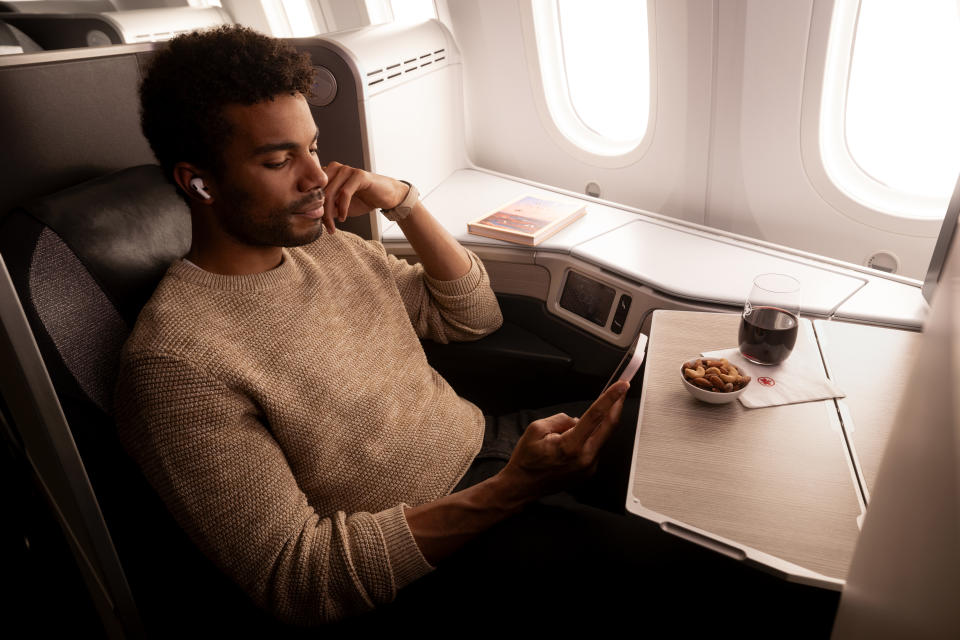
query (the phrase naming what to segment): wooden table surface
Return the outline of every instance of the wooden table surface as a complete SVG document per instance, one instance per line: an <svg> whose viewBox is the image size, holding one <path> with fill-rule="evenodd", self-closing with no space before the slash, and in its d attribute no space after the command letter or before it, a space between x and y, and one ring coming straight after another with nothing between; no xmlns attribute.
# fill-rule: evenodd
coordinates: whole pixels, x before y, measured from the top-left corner
<svg viewBox="0 0 960 640"><path fill-rule="evenodd" d="M680 377L681 363L703 352L736 346L739 315L658 310L653 316L627 505L630 512L657 521L668 530L798 581L838 589L845 579L859 532L858 520L863 512L863 505L834 400L746 410L738 401L721 406L699 402L684 390ZM790 358L807 358L823 367L810 321L804 320L798 344Z"/></svg>
<svg viewBox="0 0 960 640"><path fill-rule="evenodd" d="M847 393L847 397L838 400L841 418L851 444L854 458L865 481L865 498L869 503L869 495L873 488L883 454L897 415L897 411L907 385L905 379L914 365L914 357L922 338L922 333L831 321L817 320L814 324L831 378Z"/></svg>

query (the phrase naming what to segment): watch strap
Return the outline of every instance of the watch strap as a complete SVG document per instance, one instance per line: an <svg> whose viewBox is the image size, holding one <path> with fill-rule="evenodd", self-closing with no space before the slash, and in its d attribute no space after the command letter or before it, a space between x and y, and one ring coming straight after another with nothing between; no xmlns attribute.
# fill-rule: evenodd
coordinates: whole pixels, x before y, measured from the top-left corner
<svg viewBox="0 0 960 640"><path fill-rule="evenodd" d="M409 187L402 201L394 207L389 209L381 209L381 213L390 221L399 221L409 216L419 198L419 192L412 184L404 180L400 180Z"/></svg>

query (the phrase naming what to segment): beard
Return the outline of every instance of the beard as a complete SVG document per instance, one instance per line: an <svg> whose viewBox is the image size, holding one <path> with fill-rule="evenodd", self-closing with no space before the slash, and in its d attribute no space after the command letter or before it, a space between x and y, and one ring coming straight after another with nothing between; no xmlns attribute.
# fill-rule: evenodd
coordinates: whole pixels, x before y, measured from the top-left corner
<svg viewBox="0 0 960 640"><path fill-rule="evenodd" d="M319 207L325 200L323 189L319 187L313 193L286 206L258 215L249 207L252 199L244 190L237 189L226 198L225 206L219 211L230 211L217 216L223 230L241 242L250 246L269 246L294 247L306 245L318 239L323 233L322 219L317 219L314 227L300 230L296 228L293 216L299 212Z"/></svg>

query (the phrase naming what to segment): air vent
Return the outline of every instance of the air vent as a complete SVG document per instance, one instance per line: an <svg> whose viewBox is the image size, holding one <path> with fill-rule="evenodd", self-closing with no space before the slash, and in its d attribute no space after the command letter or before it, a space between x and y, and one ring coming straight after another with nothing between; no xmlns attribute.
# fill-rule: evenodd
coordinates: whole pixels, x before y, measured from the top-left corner
<svg viewBox="0 0 960 640"><path fill-rule="evenodd" d="M384 85L399 81L404 78L408 78L412 74L430 69L431 65L446 59L445 49L439 49L433 51L404 56L398 59L395 63L382 67L370 69L366 72L367 86Z"/></svg>
<svg viewBox="0 0 960 640"><path fill-rule="evenodd" d="M900 262L898 257L893 252L885 250L881 250L870 256L866 261L866 266L878 270L889 273L898 273L900 266Z"/></svg>
<svg viewBox="0 0 960 640"><path fill-rule="evenodd" d="M189 33L190 29L182 29L182 30L158 32L152 33L141 33L134 36L134 41L138 43L143 42L157 42L169 40L178 35L182 34Z"/></svg>

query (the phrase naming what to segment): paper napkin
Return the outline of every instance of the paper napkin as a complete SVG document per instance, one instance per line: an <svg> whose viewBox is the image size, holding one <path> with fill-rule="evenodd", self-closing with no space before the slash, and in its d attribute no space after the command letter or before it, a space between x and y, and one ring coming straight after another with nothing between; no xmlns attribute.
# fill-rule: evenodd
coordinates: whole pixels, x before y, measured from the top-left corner
<svg viewBox="0 0 960 640"><path fill-rule="evenodd" d="M705 352L701 355L713 359L725 358L744 374L751 376L752 381L738 399L746 408L755 408L813 401L838 397L845 397L845 393L825 376L817 347L810 328L803 325L794 351L789 358L779 365L771 366L757 365L746 360L736 348Z"/></svg>

